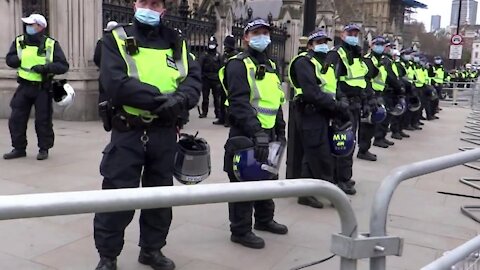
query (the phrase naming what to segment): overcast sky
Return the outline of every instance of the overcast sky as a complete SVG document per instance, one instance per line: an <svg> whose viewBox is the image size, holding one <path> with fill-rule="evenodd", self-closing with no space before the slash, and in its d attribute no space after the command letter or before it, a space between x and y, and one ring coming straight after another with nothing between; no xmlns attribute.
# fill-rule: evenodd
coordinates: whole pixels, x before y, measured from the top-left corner
<svg viewBox="0 0 480 270"><path fill-rule="evenodd" d="M424 23L427 31L430 31L431 17L433 15L441 15L441 27L444 27L450 24L451 8L452 0L417 0L427 5L428 5L428 9L417 9L418 14L414 14L413 18L415 18L419 21ZM480 15L478 12L480 11L480 6L477 11L477 23ZM462 4L467 2L467 0L462 0Z"/></svg>

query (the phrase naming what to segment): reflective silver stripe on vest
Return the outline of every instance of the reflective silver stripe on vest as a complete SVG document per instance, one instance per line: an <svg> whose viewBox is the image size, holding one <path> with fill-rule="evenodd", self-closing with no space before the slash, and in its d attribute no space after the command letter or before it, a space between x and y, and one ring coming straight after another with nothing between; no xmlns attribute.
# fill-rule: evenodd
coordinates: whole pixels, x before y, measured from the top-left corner
<svg viewBox="0 0 480 270"><path fill-rule="evenodd" d="M48 46L47 46L46 51L46 64L52 63L51 62L50 58L51 58L53 54L54 45L54 41L52 47ZM48 38L45 42L45 45L47 45L47 41L49 44L50 42L50 41Z"/></svg>
<svg viewBox="0 0 480 270"><path fill-rule="evenodd" d="M249 75L252 81L253 86L252 84L253 97L251 101L251 106L255 109L257 113L259 113L267 115L277 115L278 111L278 109L273 109L261 107L259 104L261 97L256 83L255 74L256 73L255 69L251 68L249 71Z"/></svg>
<svg viewBox="0 0 480 270"><path fill-rule="evenodd" d="M374 80L375 83L381 85L382 86L386 86L386 83L382 82L380 79L376 78Z"/></svg>
<svg viewBox="0 0 480 270"><path fill-rule="evenodd" d="M134 78L139 79L138 69L136 65L135 61L132 56L128 53L125 42L122 47L123 47L126 63L128 67L129 72L129 76ZM124 43L127 38L127 35L124 28L122 27L118 27L113 30L118 36Z"/></svg>
<svg viewBox="0 0 480 270"><path fill-rule="evenodd" d="M23 36L19 36L18 39L16 46L17 46L17 55L19 59L20 61L22 57L22 53L23 49L18 43L24 40L24 36L22 35Z"/></svg>

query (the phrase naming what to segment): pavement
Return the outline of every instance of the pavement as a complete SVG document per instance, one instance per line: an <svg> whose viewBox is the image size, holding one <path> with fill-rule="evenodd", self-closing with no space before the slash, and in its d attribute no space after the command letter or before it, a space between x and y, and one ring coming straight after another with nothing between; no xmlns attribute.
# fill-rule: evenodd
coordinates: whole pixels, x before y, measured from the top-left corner
<svg viewBox="0 0 480 270"><path fill-rule="evenodd" d="M295 198L276 199L276 220L289 226L289 235L279 236L263 232L258 232L266 241L266 249L254 250L242 247L229 241L228 209L226 204L176 207L167 245L162 251L175 261L178 270L264 270L271 269L285 270L330 256L329 248L331 234L340 231L338 215L334 208L316 209L298 205ZM461 176L477 177L479 172L464 166L460 166L413 179L401 184L395 194L389 210L388 234L405 238L404 256L387 258L387 270L409 270L418 269L439 257L446 251L459 245L480 233L480 225L460 213L460 205L479 204L478 200L437 194L437 190L479 196L480 191L462 184L458 180ZM37 151L33 122L29 122L27 158L7 161L0 159L0 195L89 190L100 189L102 179L98 171L103 149L109 140L109 134L104 132L99 122L68 122L55 120L54 125L56 137L55 147L50 151L50 159L38 162L35 158ZM93 240L93 214L0 221L0 269L43 270L48 269L77 270L94 269L98 260ZM411 132L412 138L396 141L396 145L388 149L372 148L372 152L378 155L379 161L373 162L354 159L354 178L357 182L358 193L350 198L358 219L360 232L367 232L372 200L380 182L393 168L414 162L458 152L458 147L474 145L459 140L469 109L450 107L441 112L440 119L426 123L423 131ZM229 130L211 124L212 118L198 119L194 111L192 119L186 131L197 131L210 142L212 153L212 176L201 184L228 182L226 175L222 170L224 144ZM141 270L152 269L137 263L138 250L138 215L126 230L124 250L118 260L119 270ZM6 152L10 150L10 140L7 120L0 120L0 149ZM339 269L339 258L334 259L306 269ZM368 269L368 261L364 260L359 262L359 269Z"/></svg>

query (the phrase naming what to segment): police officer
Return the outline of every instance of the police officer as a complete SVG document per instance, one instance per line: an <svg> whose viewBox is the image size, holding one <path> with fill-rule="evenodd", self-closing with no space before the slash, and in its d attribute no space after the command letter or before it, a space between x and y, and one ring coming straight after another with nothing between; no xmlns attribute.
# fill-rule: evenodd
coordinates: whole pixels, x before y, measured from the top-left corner
<svg viewBox="0 0 480 270"><path fill-rule="evenodd" d="M9 126L13 149L11 152L4 154L3 159L14 159L26 156L27 138L26 133L27 125L32 105L35 105L35 129L37 134L39 151L37 156L37 160L44 160L48 158L48 150L54 146L54 135L52 119L52 104L51 85L53 76L66 73L69 69L69 65L61 48L58 42L44 34L47 24L45 17L39 14L32 14L26 18L22 18L23 23L25 24L26 34L20 35L14 40L6 57L6 63L9 67L17 69L17 80L19 85L15 94L10 103L12 111L9 120Z"/></svg>
<svg viewBox="0 0 480 270"><path fill-rule="evenodd" d="M285 124L281 107L284 100L284 94L281 88L276 66L267 56L265 51L270 42L270 24L264 20L258 18L249 22L244 29L244 41L248 47L246 51L229 60L226 66L220 74L228 95L231 125L229 137L244 136L252 139L255 145L255 157L258 162L266 162L269 151L269 141L285 141ZM255 208L255 229L278 234L285 234L289 231L286 226L279 224L273 220L275 207L272 199L262 201L229 203L229 213L231 236L231 241L251 248L260 249L265 246L264 240L252 233L252 213ZM233 169L233 154L226 150L225 155L224 171L226 171L231 182L237 182Z"/></svg>
<svg viewBox="0 0 480 270"><path fill-rule="evenodd" d="M227 99L226 92L222 90L221 92L220 90L220 104L219 117L217 121L213 122L213 124L220 125L224 125L225 127L229 127L229 120L228 107L226 103ZM238 50L236 48L235 43L236 43L235 39L233 35L227 35L224 40L224 51L222 59L223 61L223 67L227 63L230 58L238 54Z"/></svg>
<svg viewBox="0 0 480 270"><path fill-rule="evenodd" d="M385 39L385 50L382 59L382 66L380 70L384 69L386 77L384 92L380 92L381 99L386 107L391 109L393 107L398 103L400 99L405 99L405 88L400 78L405 75L405 71L396 58L398 58L400 54L397 50L393 50L389 41ZM381 123L377 125L375 132L375 140L373 145L384 148L387 148L395 143L386 138L390 125L392 130L400 130L400 121L398 116L393 116L388 113L386 119ZM374 85L375 87L375 80Z"/></svg>
<svg viewBox="0 0 480 270"><path fill-rule="evenodd" d="M445 97L443 93L443 84L446 80L447 76L443 65L443 61L441 57L439 56L435 56L434 59L434 63L433 67L435 75L433 79L435 84L434 85L438 95L440 99L444 99ZM438 104L436 104L436 108L438 108Z"/></svg>
<svg viewBox="0 0 480 270"><path fill-rule="evenodd" d="M104 34L102 51L101 82L116 109L116 113L112 120L113 129L110 143L106 146L99 170L104 177L102 189L136 188L142 183L142 187L173 186L172 178L177 135L177 118L179 114L196 106L199 99L201 84L201 74L198 64L192 60L187 50L186 42L179 38L179 33L162 24L162 15L166 12L165 0L136 0L135 5L135 13L132 25L118 25L112 32ZM139 245L141 249L138 261L155 269L175 269L175 264L160 251L165 245L172 218L172 208L142 210L140 216L140 236ZM116 270L116 258L120 255L124 241L124 231L134 216L134 211L96 213L94 220L94 232L95 244L101 259L96 270Z"/></svg>
<svg viewBox="0 0 480 270"><path fill-rule="evenodd" d="M345 25L342 35L342 44L336 47L327 54L326 65L328 66L333 65L336 74L335 75L338 81L338 90L349 99L350 106L349 111L353 118L353 130L356 132L359 123L360 109L367 110L372 105L376 105L374 100L370 98L373 96L373 90L367 86L367 81L366 76L368 72L368 68L363 61L362 50L359 44L359 39L360 27L354 24ZM351 180L353 161L352 154L346 157L336 157L335 171L334 180L341 189L347 194L353 195L357 192L354 187L355 181Z"/></svg>
<svg viewBox="0 0 480 270"><path fill-rule="evenodd" d="M384 55L386 41L383 37L379 36L372 39L370 51L365 57L364 60L368 68L369 72L368 76L372 78L371 84L372 88L375 92L375 96L379 99L383 99L383 92L386 86L387 74ZM376 127L375 123L371 123L360 121L359 138L359 150L357 156L357 158L370 161L376 161L377 159L376 155L372 154L369 150L371 146L371 141L374 136ZM370 108L370 111L376 110L378 108ZM366 117L369 115L364 115L361 117Z"/></svg>
<svg viewBox="0 0 480 270"><path fill-rule="evenodd" d="M340 114L344 114L348 109L348 100L345 98L336 98L337 81L333 67L323 65L329 50L328 41L332 41L323 30L319 29L312 32L308 38L308 52L301 53L291 61L289 72L290 80L295 90L296 112L296 129L300 137L304 154L302 164L301 176L307 178L312 178L326 180L332 182L334 181L334 161L330 150L328 134L329 123L333 116ZM323 204L311 195L310 197L300 197L297 203L317 208L323 208Z"/></svg>
<svg viewBox="0 0 480 270"><path fill-rule="evenodd" d="M221 91L222 91L218 73L222 66L222 62L221 55L217 51L218 44L216 38L213 36L211 36L208 43L208 48L206 52L199 58L199 62L202 70L202 81L203 85L202 90L202 111L199 117L202 118L206 118L208 113L209 105L209 97L211 92L213 97L215 118L220 119L221 95Z"/></svg>
<svg viewBox="0 0 480 270"><path fill-rule="evenodd" d="M101 67L101 50L103 42L101 37L97 42L94 53L94 61L95 65L99 68ZM104 89L100 82L100 78L99 81L99 95L98 102L99 104L107 100L106 94ZM104 30L105 32L109 32L113 30L118 24L116 21L111 21L109 22L108 22L106 27Z"/></svg>

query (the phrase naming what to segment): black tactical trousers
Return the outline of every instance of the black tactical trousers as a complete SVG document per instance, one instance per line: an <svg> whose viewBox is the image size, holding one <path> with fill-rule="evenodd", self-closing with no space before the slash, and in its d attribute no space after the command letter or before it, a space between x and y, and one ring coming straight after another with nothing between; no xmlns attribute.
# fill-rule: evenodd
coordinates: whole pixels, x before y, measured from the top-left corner
<svg viewBox="0 0 480 270"><path fill-rule="evenodd" d="M42 89L40 84L21 82L18 87L10 103L10 106L12 110L9 120L9 126L11 137L13 147L17 149L26 149L27 143L27 138L26 133L28 121L33 104L35 107L35 128L38 140L38 147L41 149L47 150L53 147L54 143L54 135L52 119L52 96L49 89Z"/></svg>
<svg viewBox="0 0 480 270"><path fill-rule="evenodd" d="M151 127L147 129L148 142L145 144L140 140L145 130L139 129L124 132L120 132L114 128L112 131L111 142L106 146L100 168L100 172L104 177L102 189L138 188L141 182L142 187L173 186L172 174L173 175L174 158L176 150L176 131L174 127ZM124 212L96 213L94 220L94 235L96 247L101 256L116 257L120 254L124 243L124 231L133 218L135 211L122 211ZM149 209L141 210L140 219L140 235L139 246L150 249L160 249L166 245L166 239L172 219L172 208L161 208L159 209Z"/></svg>
<svg viewBox="0 0 480 270"><path fill-rule="evenodd" d="M204 78L202 82L203 83L202 88L202 113L206 115L208 114L209 106L209 99L210 93L211 91L213 97L214 109L215 117L218 118L220 117L221 103L221 97L223 90L220 82L221 81Z"/></svg>
<svg viewBox="0 0 480 270"><path fill-rule="evenodd" d="M240 236L252 231L252 221L253 209L254 211L255 223L267 223L273 220L275 207L274 201L271 199L266 200L241 202L228 203L229 212L230 228L232 234ZM227 172L230 182L239 182L232 171Z"/></svg>
<svg viewBox="0 0 480 270"><path fill-rule="evenodd" d="M336 183L349 181L352 177L353 157L354 150L352 153L345 157L335 157L335 165L334 182ZM356 109L350 109L350 113L352 114L353 118L352 128L355 135L357 134L359 123L360 110L355 108Z"/></svg>
<svg viewBox="0 0 480 270"><path fill-rule="evenodd" d="M381 140L385 139L392 119L392 117L388 112L387 115L385 119L382 123L376 125L375 130L375 140ZM386 108L391 108L394 106L393 103L393 95L389 93L385 93L383 96L384 104Z"/></svg>
<svg viewBox="0 0 480 270"><path fill-rule="evenodd" d="M330 150L328 135L328 117L320 112L312 112L298 111L295 113L296 119L296 131L300 139L299 141L303 150L301 177L319 179L333 182L334 176L334 160Z"/></svg>
<svg viewBox="0 0 480 270"><path fill-rule="evenodd" d="M359 152L362 153L366 153L371 147L372 139L375 135L376 125L374 124L360 122L358 133L358 138Z"/></svg>

